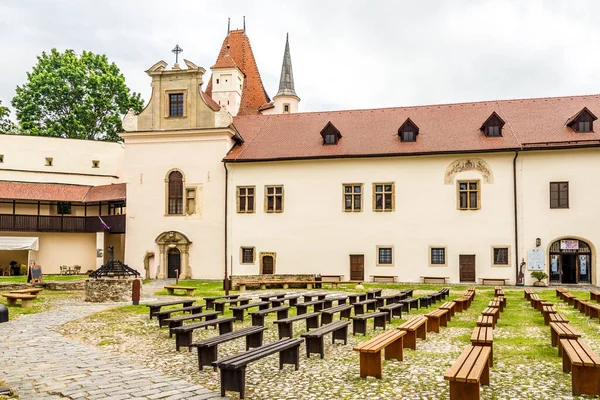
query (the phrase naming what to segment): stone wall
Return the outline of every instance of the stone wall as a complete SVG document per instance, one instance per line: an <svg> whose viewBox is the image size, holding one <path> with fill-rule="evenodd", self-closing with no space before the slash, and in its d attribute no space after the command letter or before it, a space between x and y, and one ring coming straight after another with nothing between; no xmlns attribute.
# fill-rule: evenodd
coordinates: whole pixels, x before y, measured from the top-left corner
<svg viewBox="0 0 600 400"><path fill-rule="evenodd" d="M311 274L275 274L271 275L236 275L231 277L233 291L239 289L239 282L257 282L257 285L247 284L247 289L257 289L261 287L258 282L263 281L273 282L278 281L315 281L315 275ZM306 285L298 284L300 285L289 285L290 288L296 287L301 288L306 288ZM269 285L270 288L279 287L275 285ZM279 286L283 288L283 285Z"/></svg>
<svg viewBox="0 0 600 400"><path fill-rule="evenodd" d="M81 280L67 281L47 281L36 283L31 284L23 282L0 282L0 291L7 291L20 289L24 289L34 287L39 287L43 288L47 290L68 291L83 291L85 287L85 280Z"/></svg>
<svg viewBox="0 0 600 400"><path fill-rule="evenodd" d="M132 297L132 285L133 279L118 279L105 278L101 279L89 279L85 281L85 302L120 302L131 301Z"/></svg>

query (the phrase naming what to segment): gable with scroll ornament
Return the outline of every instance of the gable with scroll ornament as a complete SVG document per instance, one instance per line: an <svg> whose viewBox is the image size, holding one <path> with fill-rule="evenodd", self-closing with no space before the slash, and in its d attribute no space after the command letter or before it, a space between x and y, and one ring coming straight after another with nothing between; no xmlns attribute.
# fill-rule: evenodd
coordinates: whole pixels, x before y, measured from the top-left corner
<svg viewBox="0 0 600 400"><path fill-rule="evenodd" d="M493 173L489 165L484 160L477 158L467 158L454 161L447 167L444 178L444 184L454 184L454 178L458 173L468 171L478 171L483 177L484 183L494 183Z"/></svg>

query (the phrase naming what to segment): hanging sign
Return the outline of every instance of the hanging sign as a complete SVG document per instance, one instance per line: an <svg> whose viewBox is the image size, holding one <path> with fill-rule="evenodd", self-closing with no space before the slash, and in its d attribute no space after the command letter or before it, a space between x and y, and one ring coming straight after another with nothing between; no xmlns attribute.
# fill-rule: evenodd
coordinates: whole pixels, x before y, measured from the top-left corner
<svg viewBox="0 0 600 400"><path fill-rule="evenodd" d="M579 240L561 240L560 243L560 249L563 250L578 250L579 248Z"/></svg>
<svg viewBox="0 0 600 400"><path fill-rule="evenodd" d="M581 275L587 275L587 255L579 255L580 274Z"/></svg>
<svg viewBox="0 0 600 400"><path fill-rule="evenodd" d="M529 249L528 252L528 271L545 271L545 256L544 252L540 249Z"/></svg>

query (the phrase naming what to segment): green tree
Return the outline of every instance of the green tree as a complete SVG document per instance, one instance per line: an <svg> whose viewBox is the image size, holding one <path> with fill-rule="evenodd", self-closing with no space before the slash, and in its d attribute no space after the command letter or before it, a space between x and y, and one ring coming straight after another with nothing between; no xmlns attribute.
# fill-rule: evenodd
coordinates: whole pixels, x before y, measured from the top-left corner
<svg viewBox="0 0 600 400"><path fill-rule="evenodd" d="M15 125L9 118L10 112L8 108L2 105L2 101L0 99L0 134L7 133L15 133L17 130Z"/></svg>
<svg viewBox="0 0 600 400"><path fill-rule="evenodd" d="M49 54L43 52L33 70L27 73L27 82L22 86L18 86L12 104L16 111L16 115L24 134L73 138L115 141L119 140L117 133L122 131L121 119L131 107L136 112L142 111L143 103L139 94L133 92L126 86L124 77L116 65L109 62L106 56L84 51L82 55L78 55L71 49L62 53L53 48Z"/></svg>

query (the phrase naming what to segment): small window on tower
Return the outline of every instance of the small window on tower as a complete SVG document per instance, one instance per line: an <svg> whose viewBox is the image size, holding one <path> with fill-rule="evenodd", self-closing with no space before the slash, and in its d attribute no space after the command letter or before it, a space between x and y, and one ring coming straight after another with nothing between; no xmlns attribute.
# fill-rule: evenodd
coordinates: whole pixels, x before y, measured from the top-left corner
<svg viewBox="0 0 600 400"><path fill-rule="evenodd" d="M53 158L51 157L46 157L45 160L45 166L53 166Z"/></svg>
<svg viewBox="0 0 600 400"><path fill-rule="evenodd" d="M3 163L4 161L4 155L2 154L0 154L0 163Z"/></svg>
<svg viewBox="0 0 600 400"><path fill-rule="evenodd" d="M92 160L92 168L99 168L100 162L99 160Z"/></svg>
<svg viewBox="0 0 600 400"><path fill-rule="evenodd" d="M285 113L289 113L289 104L284 104L283 107L283 112Z"/></svg>
<svg viewBox="0 0 600 400"><path fill-rule="evenodd" d="M216 84L219 84L219 78L216 79Z"/></svg>

